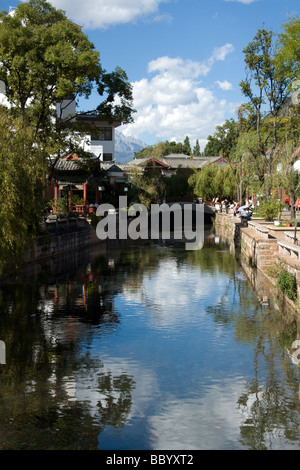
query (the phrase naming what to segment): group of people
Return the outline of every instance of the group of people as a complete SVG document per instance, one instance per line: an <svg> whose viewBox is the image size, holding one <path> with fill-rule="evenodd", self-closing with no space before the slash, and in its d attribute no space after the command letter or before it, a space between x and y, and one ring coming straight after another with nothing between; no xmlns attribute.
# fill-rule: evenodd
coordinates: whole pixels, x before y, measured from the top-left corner
<svg viewBox="0 0 300 470"><path fill-rule="evenodd" d="M216 211L224 212L228 213L229 209L234 209L236 203L233 201L226 198L225 199L221 201L217 198L214 204L215 204L215 207Z"/></svg>
<svg viewBox="0 0 300 470"><path fill-rule="evenodd" d="M242 206L237 202L233 200L224 199L223 201L219 201L218 198L215 202L215 207L216 211L224 212L228 213L230 211L235 216L239 215L244 218L250 218L252 211L252 200L249 200L248 203Z"/></svg>

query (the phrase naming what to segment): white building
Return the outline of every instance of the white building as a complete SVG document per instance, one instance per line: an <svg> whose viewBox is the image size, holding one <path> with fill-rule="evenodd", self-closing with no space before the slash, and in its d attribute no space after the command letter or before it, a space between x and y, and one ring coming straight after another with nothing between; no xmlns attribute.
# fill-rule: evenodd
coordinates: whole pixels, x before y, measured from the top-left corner
<svg viewBox="0 0 300 470"><path fill-rule="evenodd" d="M74 98L69 98L57 104L57 118L64 120L71 119L71 120L75 119L79 122L89 123L95 128L91 133L86 135L82 142L82 146L83 150L90 152L95 158L99 158L100 162L115 162L115 128L121 125L120 121L109 122L101 120L96 114L76 114L76 104Z"/></svg>

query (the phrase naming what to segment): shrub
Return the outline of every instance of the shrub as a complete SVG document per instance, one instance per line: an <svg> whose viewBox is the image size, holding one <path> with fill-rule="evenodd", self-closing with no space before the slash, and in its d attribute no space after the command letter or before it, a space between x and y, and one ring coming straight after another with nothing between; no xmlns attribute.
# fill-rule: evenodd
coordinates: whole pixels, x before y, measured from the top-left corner
<svg viewBox="0 0 300 470"><path fill-rule="evenodd" d="M289 271L284 271L280 273L280 274L277 282L278 286L283 293L287 295L290 299L295 300L296 300L297 296L297 287L296 278L294 274L287 272Z"/></svg>
<svg viewBox="0 0 300 470"><path fill-rule="evenodd" d="M272 221L279 216L280 213L282 209L282 203L276 200L272 199L271 199L262 203L258 210L258 214L263 217L267 221Z"/></svg>

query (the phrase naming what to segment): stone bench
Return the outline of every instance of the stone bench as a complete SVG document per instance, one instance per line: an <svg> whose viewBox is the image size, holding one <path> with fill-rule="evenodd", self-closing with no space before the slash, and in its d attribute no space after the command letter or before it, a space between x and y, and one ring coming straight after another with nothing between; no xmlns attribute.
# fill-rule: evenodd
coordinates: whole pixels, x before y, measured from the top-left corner
<svg viewBox="0 0 300 470"><path fill-rule="evenodd" d="M248 221L248 227L254 230L255 230L256 233L264 238L269 238L269 229L259 224L252 221Z"/></svg>
<svg viewBox="0 0 300 470"><path fill-rule="evenodd" d="M295 243L294 242L294 236L295 238L294 229L293 232L289 231L290 232L284 232L285 238L287 242ZM297 231L296 236L296 244L299 245L299 235Z"/></svg>
<svg viewBox="0 0 300 470"><path fill-rule="evenodd" d="M281 241L278 241L279 251L281 254L289 256L292 258L296 259L300 259L300 246L298 245L285 242Z"/></svg>

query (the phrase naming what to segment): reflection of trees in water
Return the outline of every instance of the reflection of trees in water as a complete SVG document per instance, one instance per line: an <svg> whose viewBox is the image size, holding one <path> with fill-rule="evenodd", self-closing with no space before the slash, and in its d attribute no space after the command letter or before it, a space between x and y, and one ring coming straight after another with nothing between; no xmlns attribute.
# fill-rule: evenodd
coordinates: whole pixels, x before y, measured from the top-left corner
<svg viewBox="0 0 300 470"><path fill-rule="evenodd" d="M244 393L240 396L237 404L242 416L242 423L240 427L240 440L244 447L250 449L268 449L275 447L285 446L286 440L298 444L300 436L299 428L300 420L299 414L300 410L298 378L298 371L293 367L287 350L291 347L293 340L300 338L299 325L299 320L289 312L279 311L270 307L264 308L255 297L252 291L248 288L246 280L242 280L237 276L231 276L224 288L224 293L217 305L207 307L207 313L213 316L215 322L224 326L233 328L235 336L239 343L249 346L249 352L254 351L253 362L253 379L246 384Z"/></svg>
<svg viewBox="0 0 300 470"><path fill-rule="evenodd" d="M131 392L135 384L134 380L129 376L123 373L118 376L112 376L111 372L99 374L98 381L99 393L103 396L98 402L98 408L102 426L109 425L119 428L123 427L128 416L131 410L132 400Z"/></svg>
<svg viewBox="0 0 300 470"><path fill-rule="evenodd" d="M112 425L119 427L123 425L131 407L131 392L134 381L124 373L112 378L110 372L103 374L103 364L99 361L93 362L88 354L83 355L81 349L81 340L89 341L89 335L83 336L80 327L85 321L84 316L86 312L83 308L74 311L71 307L65 319L60 309L47 312L40 309L41 293L38 285L17 285L4 287L0 290L1 328L1 339L6 343L7 364L0 368L0 449L96 449L98 445L98 436L109 420ZM105 408L92 414L89 392L86 400L81 400L77 390L85 387L85 383L93 382L100 370L99 381L94 383L96 402L105 396ZM55 337L56 331L46 329L57 322L61 336ZM68 328L78 329L76 334L65 334ZM74 321L81 311L83 322ZM115 320L108 311L110 322ZM48 325L47 318L50 314L50 320Z"/></svg>

